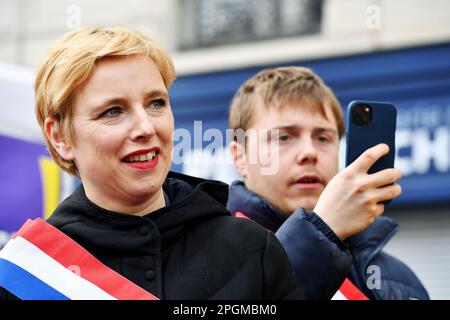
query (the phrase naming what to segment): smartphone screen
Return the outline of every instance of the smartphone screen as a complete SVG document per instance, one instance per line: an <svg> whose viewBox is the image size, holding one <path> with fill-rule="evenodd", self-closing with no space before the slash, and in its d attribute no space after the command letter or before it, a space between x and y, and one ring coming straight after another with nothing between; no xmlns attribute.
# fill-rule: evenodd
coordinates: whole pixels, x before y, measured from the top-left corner
<svg viewBox="0 0 450 320"><path fill-rule="evenodd" d="M346 151L346 167L357 158L366 150L380 143L386 143L389 147L389 153L381 158L369 169L368 174L373 173L388 168L394 168L395 150L396 110L394 105L387 102L365 101L352 101L348 106L346 114L346 142L347 146Z"/></svg>

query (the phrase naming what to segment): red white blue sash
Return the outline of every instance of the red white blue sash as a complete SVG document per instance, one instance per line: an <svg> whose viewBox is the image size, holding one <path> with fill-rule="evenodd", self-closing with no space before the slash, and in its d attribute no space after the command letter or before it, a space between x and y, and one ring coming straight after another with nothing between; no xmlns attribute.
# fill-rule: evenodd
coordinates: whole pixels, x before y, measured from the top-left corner
<svg viewBox="0 0 450 320"><path fill-rule="evenodd" d="M345 279L342 285L331 299L332 300L368 300L368 298L352 283L349 279Z"/></svg>
<svg viewBox="0 0 450 320"><path fill-rule="evenodd" d="M0 286L22 299L27 300L155 300L159 299L103 264L68 236L43 220L39 218L33 221L29 219L16 234L5 246L0 252Z"/></svg>

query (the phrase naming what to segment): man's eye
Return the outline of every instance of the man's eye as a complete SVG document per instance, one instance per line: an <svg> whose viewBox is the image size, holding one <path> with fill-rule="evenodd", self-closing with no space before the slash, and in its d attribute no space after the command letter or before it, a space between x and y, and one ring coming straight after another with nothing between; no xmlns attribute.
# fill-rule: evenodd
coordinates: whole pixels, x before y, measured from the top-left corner
<svg viewBox="0 0 450 320"><path fill-rule="evenodd" d="M122 109L119 107L113 107L111 108L110 108L103 113L102 116L111 117L116 117L122 114Z"/></svg>
<svg viewBox="0 0 450 320"><path fill-rule="evenodd" d="M324 136L319 136L318 138L319 142L324 142L322 143L329 142L330 140L328 137Z"/></svg>
<svg viewBox="0 0 450 320"><path fill-rule="evenodd" d="M280 135L279 137L279 141L284 142L289 141L290 137L289 135Z"/></svg>

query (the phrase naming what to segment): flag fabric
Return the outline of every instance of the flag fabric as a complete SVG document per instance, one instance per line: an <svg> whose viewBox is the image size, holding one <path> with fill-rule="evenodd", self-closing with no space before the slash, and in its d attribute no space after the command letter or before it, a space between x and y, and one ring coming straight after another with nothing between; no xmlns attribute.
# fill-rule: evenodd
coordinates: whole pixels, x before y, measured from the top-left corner
<svg viewBox="0 0 450 320"><path fill-rule="evenodd" d="M349 279L345 279L343 283L339 289L331 299L332 300L368 300L368 298L352 283Z"/></svg>
<svg viewBox="0 0 450 320"><path fill-rule="evenodd" d="M342 285L341 286L331 299L332 300L368 300L368 298L352 283L349 279L345 279ZM251 220L250 217L239 211L237 211L234 215L235 217L247 219Z"/></svg>
<svg viewBox="0 0 450 320"><path fill-rule="evenodd" d="M102 263L91 254L69 237L39 217L34 220L28 220L0 252L0 286L24 300L159 300L156 296L146 291Z"/></svg>

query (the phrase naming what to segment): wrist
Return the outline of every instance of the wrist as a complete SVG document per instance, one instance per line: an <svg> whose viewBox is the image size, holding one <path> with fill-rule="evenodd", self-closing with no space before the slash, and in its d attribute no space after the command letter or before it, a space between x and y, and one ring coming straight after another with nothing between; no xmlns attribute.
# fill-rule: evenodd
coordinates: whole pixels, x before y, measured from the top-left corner
<svg viewBox="0 0 450 320"><path fill-rule="evenodd" d="M340 248L345 251L347 248L346 244L344 243L328 225L322 218L313 211L307 211L305 212L307 221L308 221L316 227L319 232L320 232L327 238L334 243Z"/></svg>
<svg viewBox="0 0 450 320"><path fill-rule="evenodd" d="M316 209L313 210L316 215L320 217L324 223L328 226L341 241L344 241L349 236L345 231L344 227L340 221L334 217L330 215L325 214L319 209L314 208Z"/></svg>

